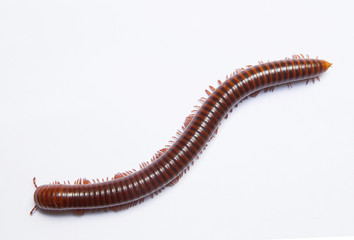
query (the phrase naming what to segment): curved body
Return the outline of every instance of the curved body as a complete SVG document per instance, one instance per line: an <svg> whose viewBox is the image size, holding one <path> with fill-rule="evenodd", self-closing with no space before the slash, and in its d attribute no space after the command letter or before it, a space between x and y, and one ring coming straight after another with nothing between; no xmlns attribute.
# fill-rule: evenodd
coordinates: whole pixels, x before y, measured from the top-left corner
<svg viewBox="0 0 354 240"><path fill-rule="evenodd" d="M323 60L315 59L296 58L266 63L250 67L234 75L225 81L208 97L179 137L160 157L140 170L124 177L101 183L68 185L64 184L44 185L37 188L34 195L34 200L38 209L57 210L92 209L110 207L131 203L154 193L173 181L183 172L200 152L212 136L224 117L237 103L249 95L258 91L280 85L315 78L328 69L331 64Z"/></svg>

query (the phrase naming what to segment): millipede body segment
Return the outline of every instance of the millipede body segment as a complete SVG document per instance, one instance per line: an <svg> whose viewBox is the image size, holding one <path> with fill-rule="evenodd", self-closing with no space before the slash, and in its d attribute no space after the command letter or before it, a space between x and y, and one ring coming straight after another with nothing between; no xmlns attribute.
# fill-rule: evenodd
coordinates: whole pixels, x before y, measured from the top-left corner
<svg viewBox="0 0 354 240"><path fill-rule="evenodd" d="M195 113L186 119L186 123L178 138L167 148L161 149L151 163L143 163L140 170L118 174L110 181L92 183L86 179L80 180L75 184L52 184L39 186L34 193L35 208L47 210L77 210L106 208L121 209L135 205L146 197L159 191L167 185L171 185L176 182L196 157L203 149L215 132L221 121L236 104L250 95L256 95L259 91L272 89L278 85L289 84L299 81L308 81L316 78L331 66L330 62L296 56L294 58L260 64L243 69L234 74L219 85L216 89L212 88L213 92L208 92L208 98L204 98L203 103Z"/></svg>

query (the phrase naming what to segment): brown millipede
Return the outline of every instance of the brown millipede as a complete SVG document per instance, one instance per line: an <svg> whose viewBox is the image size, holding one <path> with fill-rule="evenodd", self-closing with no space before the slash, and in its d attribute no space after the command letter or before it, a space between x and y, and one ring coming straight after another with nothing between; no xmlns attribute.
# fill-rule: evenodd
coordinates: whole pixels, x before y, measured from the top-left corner
<svg viewBox="0 0 354 240"><path fill-rule="evenodd" d="M261 61L259 65L249 66L245 69L238 70L223 82L219 81L218 89L210 86L210 91L206 90L208 97L201 99L202 105L186 118L182 131L178 131L177 135L166 148L160 149L150 162L145 162L140 165L141 169L117 174L111 180L102 182L96 181L91 182L86 179L79 179L73 184L62 184L58 182L48 185L44 185L37 187L34 179L36 190L34 194L35 207L32 211L37 208L45 210L73 210L82 211L86 209L92 209L111 208L115 210L127 208L141 202L147 197L161 190L166 186L175 184L216 132L221 121L236 104L250 96L255 96L262 90L272 90L277 86L285 84L290 85L294 82L315 80L332 65L324 60L306 58L302 55L294 55L293 58L265 63Z"/></svg>

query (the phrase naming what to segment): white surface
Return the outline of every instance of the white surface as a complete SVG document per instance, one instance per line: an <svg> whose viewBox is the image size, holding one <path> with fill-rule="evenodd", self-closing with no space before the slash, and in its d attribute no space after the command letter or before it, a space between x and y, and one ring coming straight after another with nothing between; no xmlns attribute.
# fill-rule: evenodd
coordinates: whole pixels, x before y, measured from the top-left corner
<svg viewBox="0 0 354 240"><path fill-rule="evenodd" d="M353 7L350 1L175 1L2 1L0 3L0 156L1 162L0 239L263 239L348 236L354 236L354 137L353 56L354 52ZM295 53L304 53L333 62L333 66L316 84L296 85L292 89L282 88L243 102L222 125L217 136L189 173L175 186L166 190L157 197L127 211L89 214L79 217L70 215L58 216L38 212L33 216L28 215L34 203L32 177L36 176L39 185L53 181L74 180L79 177L98 178L113 176L115 172L137 168L139 163L150 159L154 152L164 146L182 123L199 97L205 96L204 89L235 69L262 60L275 60L290 56Z"/></svg>
<svg viewBox="0 0 354 240"><path fill-rule="evenodd" d="M326 238L328 237L320 238L295 238L297 239L293 238L289 239L290 238L286 239L276 239L279 240L354 240L354 236L352 237L330 237Z"/></svg>

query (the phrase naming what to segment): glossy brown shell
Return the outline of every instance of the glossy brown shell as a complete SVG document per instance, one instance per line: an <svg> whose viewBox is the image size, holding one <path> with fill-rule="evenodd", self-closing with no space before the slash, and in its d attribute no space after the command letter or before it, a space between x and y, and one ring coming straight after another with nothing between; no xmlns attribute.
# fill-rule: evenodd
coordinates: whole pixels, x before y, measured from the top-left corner
<svg viewBox="0 0 354 240"><path fill-rule="evenodd" d="M111 207L131 203L152 194L165 186L178 177L201 151L212 136L226 114L242 99L261 90L288 83L315 78L328 69L331 64L323 60L315 59L296 58L266 63L250 67L236 74L225 81L209 96L180 136L157 160L140 170L122 178L100 183L68 185L64 184L44 185L37 188L34 194L34 202L39 209L56 210L85 209L91 209Z"/></svg>

